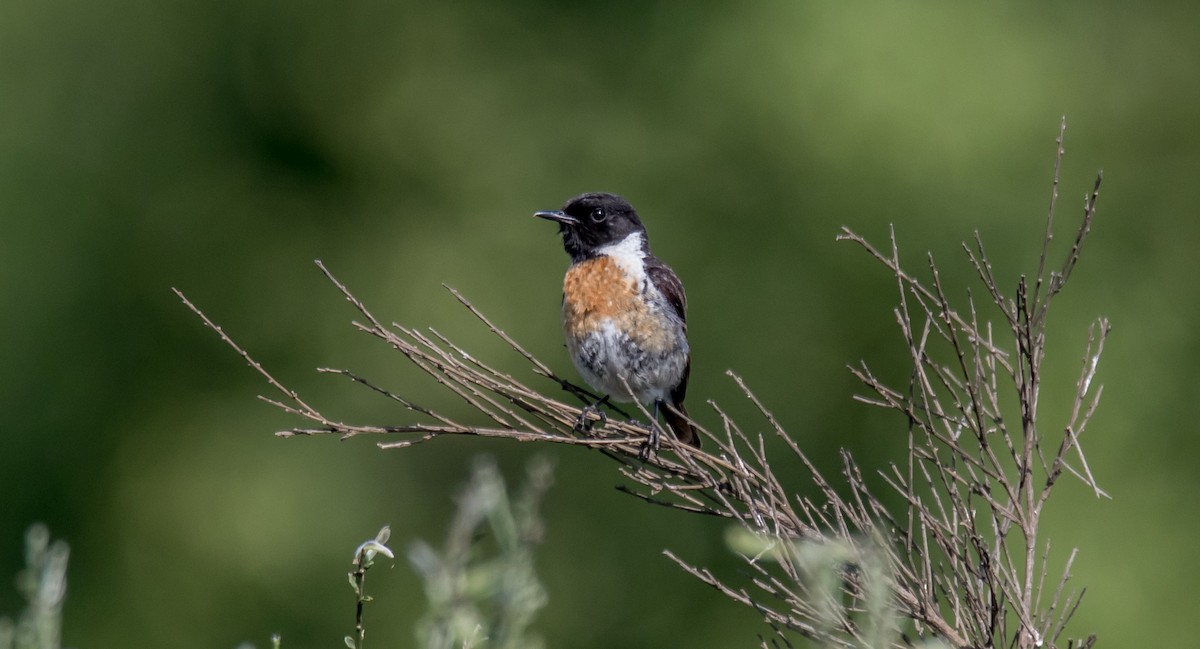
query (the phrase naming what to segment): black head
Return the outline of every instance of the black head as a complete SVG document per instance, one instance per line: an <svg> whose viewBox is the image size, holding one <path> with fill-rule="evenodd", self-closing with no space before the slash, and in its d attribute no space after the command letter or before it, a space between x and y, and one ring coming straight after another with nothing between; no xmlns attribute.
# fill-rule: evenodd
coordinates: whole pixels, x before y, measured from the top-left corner
<svg viewBox="0 0 1200 649"><path fill-rule="evenodd" d="M569 200L561 210L536 212L534 216L558 222L565 250L575 261L593 256L598 248L623 241L630 233L641 232L644 246L648 246L645 237L645 229L633 207L622 197L607 193L586 193Z"/></svg>

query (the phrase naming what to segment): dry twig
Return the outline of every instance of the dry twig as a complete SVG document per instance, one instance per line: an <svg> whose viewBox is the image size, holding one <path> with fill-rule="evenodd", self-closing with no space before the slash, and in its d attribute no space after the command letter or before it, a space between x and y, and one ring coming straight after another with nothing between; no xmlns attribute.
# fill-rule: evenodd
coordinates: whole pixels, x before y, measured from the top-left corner
<svg viewBox="0 0 1200 649"><path fill-rule="evenodd" d="M729 374L801 465L820 495L815 499L789 496L775 475L762 434L750 434L710 401L723 426L718 434L697 426L708 439L704 451L680 444L666 433L661 451L642 461L647 429L616 419L580 430L581 407L564 402L475 357L440 334L382 322L318 260L319 268L363 318L355 327L389 345L489 421L483 427L421 406L345 369L321 369L370 388L426 421L396 425L354 424L328 418L269 373L178 291L178 296L252 366L279 395L262 399L310 423L276 433L283 437L329 434L340 436L385 435L380 448L403 448L447 435L473 435L597 448L622 464L621 471L635 486L625 490L655 504L731 519L763 544L745 557L750 583L735 584L668 551L668 556L701 581L760 613L779 636L771 644L790 647L785 632L790 630L832 647L914 646L910 635L878 622L878 593L912 625L911 635L960 648L1056 646L1083 593L1066 589L1074 550L1061 576L1046 587L1050 545L1039 536L1040 517L1058 479L1066 471L1101 495L1080 444L1102 390L1093 379L1110 325L1100 318L1089 333L1069 422L1057 429L1042 424L1038 406L1047 312L1074 269L1095 215L1100 179L1085 201L1083 219L1060 271L1048 271L1065 120L1059 134L1052 195L1037 275L1021 279L1012 297L998 284L979 234L965 250L1001 323L995 328L971 293L961 308L949 296L935 261L929 256L924 281L902 264L894 230L886 253L847 228L837 238L857 243L893 274L900 295L895 317L912 359L912 380L901 389L884 384L865 362L850 369L872 394L859 400L903 414L908 438L908 456L878 475L907 505L901 513L887 509L849 453L843 453L842 488L825 477L738 375ZM455 289L449 289L456 299L555 388L583 397L589 393L558 376L489 320ZM812 548L826 548L822 561L835 563L833 590L812 572ZM1065 646L1091 647L1093 637Z"/></svg>

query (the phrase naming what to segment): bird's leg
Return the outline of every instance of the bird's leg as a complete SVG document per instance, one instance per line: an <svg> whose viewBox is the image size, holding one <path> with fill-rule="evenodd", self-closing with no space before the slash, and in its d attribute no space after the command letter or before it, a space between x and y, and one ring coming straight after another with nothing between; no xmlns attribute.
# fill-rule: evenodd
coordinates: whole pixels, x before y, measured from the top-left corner
<svg viewBox="0 0 1200 649"><path fill-rule="evenodd" d="M662 403L661 400L656 399L653 403L652 419L649 425L649 433L646 441L642 446L639 452L639 460L644 462L654 453L658 452L660 445L660 429L658 422L659 409Z"/></svg>
<svg viewBox="0 0 1200 649"><path fill-rule="evenodd" d="M572 432L577 433L586 433L590 432L594 425L591 419L591 415L597 415L599 426L602 427L607 423L607 416L600 406L608 405L609 395L606 395L594 403L583 408L573 427Z"/></svg>

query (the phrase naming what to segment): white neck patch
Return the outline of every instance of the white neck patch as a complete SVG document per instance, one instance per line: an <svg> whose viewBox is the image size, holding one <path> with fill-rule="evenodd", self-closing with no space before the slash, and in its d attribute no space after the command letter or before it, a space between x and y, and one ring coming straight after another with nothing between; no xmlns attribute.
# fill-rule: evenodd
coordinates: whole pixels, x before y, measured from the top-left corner
<svg viewBox="0 0 1200 649"><path fill-rule="evenodd" d="M611 257L626 274L639 282L644 278L645 272L644 267L643 236L641 232L632 232L622 241L598 249L596 253Z"/></svg>

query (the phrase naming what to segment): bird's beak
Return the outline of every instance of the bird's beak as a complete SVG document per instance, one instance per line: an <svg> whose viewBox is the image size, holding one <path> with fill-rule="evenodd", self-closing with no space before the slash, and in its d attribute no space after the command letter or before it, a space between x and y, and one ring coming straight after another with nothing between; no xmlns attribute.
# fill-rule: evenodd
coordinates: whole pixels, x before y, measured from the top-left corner
<svg viewBox="0 0 1200 649"><path fill-rule="evenodd" d="M578 219L565 213L560 210L556 211L540 211L535 213L534 216L557 222L566 225L576 225L580 222Z"/></svg>

